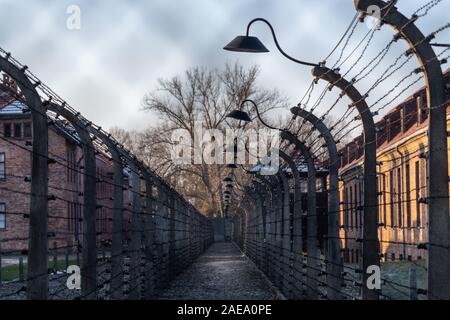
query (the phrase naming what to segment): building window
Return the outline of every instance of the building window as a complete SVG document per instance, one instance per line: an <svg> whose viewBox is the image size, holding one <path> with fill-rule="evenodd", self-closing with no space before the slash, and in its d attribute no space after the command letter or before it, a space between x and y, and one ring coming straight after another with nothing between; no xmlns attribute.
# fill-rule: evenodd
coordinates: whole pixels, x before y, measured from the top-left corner
<svg viewBox="0 0 450 320"><path fill-rule="evenodd" d="M411 216L410 189L410 165L407 161L405 171L406 169L405 176L406 182L405 180L406 188L405 194L406 198L406 219L407 227L410 228L411 226Z"/></svg>
<svg viewBox="0 0 450 320"><path fill-rule="evenodd" d="M32 136L32 129L31 124L30 122L26 122L25 124L24 122L24 133L23 133L25 138L31 138Z"/></svg>
<svg viewBox="0 0 450 320"><path fill-rule="evenodd" d="M390 223L391 227L394 227L395 226L394 215L394 204L395 200L394 185L394 170L390 170L389 175L389 181L390 199Z"/></svg>
<svg viewBox="0 0 450 320"><path fill-rule="evenodd" d="M397 188L396 192L397 196L397 212L398 226L402 227L404 226L402 214L402 196L401 198L402 190L401 170L401 168L397 168Z"/></svg>
<svg viewBox="0 0 450 320"><path fill-rule="evenodd" d="M421 209L419 201L420 195L420 165L419 161L416 161L415 164L415 184L416 204L416 226L419 227L421 226Z"/></svg>
<svg viewBox="0 0 450 320"><path fill-rule="evenodd" d="M363 222L364 198L364 185L362 181L360 181L359 184L359 191L360 205L362 209L362 210L359 211L360 219L359 218L360 228L364 227L363 226Z"/></svg>
<svg viewBox="0 0 450 320"><path fill-rule="evenodd" d="M359 226L358 218L359 212L358 207L360 204L360 199L358 199L358 183L359 185L358 181L355 185L354 190L355 208L355 227L358 228Z"/></svg>
<svg viewBox="0 0 450 320"><path fill-rule="evenodd" d="M81 238L79 237L83 232L83 205L79 203L77 203L76 206L76 221L77 223L75 233L77 239L79 240Z"/></svg>
<svg viewBox="0 0 450 320"><path fill-rule="evenodd" d="M343 223L345 228L348 228L348 192L347 187L344 187L343 192L343 200L344 210Z"/></svg>
<svg viewBox="0 0 450 320"><path fill-rule="evenodd" d="M68 230L69 232L73 232L74 231L74 227L76 223L75 212L75 203L71 202L68 202Z"/></svg>
<svg viewBox="0 0 450 320"><path fill-rule="evenodd" d="M0 153L0 179L4 179L6 178L5 167L5 153Z"/></svg>
<svg viewBox="0 0 450 320"><path fill-rule="evenodd" d="M382 182L382 189L383 205L383 222L386 228L387 224L387 210L386 187L386 177L384 174L382 177L383 184Z"/></svg>
<svg viewBox="0 0 450 320"><path fill-rule="evenodd" d="M11 137L12 132L11 129L11 124L9 123L5 123L4 126L4 137L8 137L7 138Z"/></svg>
<svg viewBox="0 0 450 320"><path fill-rule="evenodd" d="M0 230L6 228L6 212L5 203L0 203Z"/></svg>
<svg viewBox="0 0 450 320"><path fill-rule="evenodd" d="M22 136L22 124L20 123L14 123L14 138L21 138Z"/></svg>
<svg viewBox="0 0 450 320"><path fill-rule="evenodd" d="M75 147L72 146L68 146L67 153L67 176L68 182L72 183L76 183L77 181L77 168L75 152Z"/></svg>
<svg viewBox="0 0 450 320"><path fill-rule="evenodd" d="M350 199L350 220L349 225L350 223L350 228L353 228L354 224L353 220L354 216L353 214L354 212L353 194L353 187L351 186L349 187Z"/></svg>

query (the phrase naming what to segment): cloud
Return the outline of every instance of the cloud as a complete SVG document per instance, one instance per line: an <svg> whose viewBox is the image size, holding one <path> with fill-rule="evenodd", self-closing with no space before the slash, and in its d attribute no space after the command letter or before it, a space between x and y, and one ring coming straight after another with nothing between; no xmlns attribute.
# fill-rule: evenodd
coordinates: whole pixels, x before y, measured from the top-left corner
<svg viewBox="0 0 450 320"><path fill-rule="evenodd" d="M141 100L145 93L155 88L157 78L170 77L196 65L220 67L226 62L239 58L244 65L260 64L262 69L260 81L261 85L270 88L274 87L285 93L293 104L299 101L312 79L309 67L299 66L281 57L276 50L268 28L262 24L256 24L251 30L271 49L271 53L263 55L247 55L224 52L221 48L237 34L244 34L247 22L256 17L264 17L273 23L282 46L290 54L301 59L317 62L324 58L337 42L355 13L353 1L331 0L318 1L296 0L254 0L250 1L234 0L167 0L136 1L118 0L113 2L97 0L88 1L0 0L0 46L9 51L78 110L103 127L119 126L127 128L142 128L155 122L154 115L140 111ZM429 15L418 21L419 26L428 33L447 22L446 12L450 11L449 2L443 2L438 10L434 9ZM78 32L66 29L66 7L72 4L80 5L82 15L82 28ZM388 28L379 32L366 53L367 57L374 56L395 33ZM399 2L399 9L409 15L424 2L419 0ZM363 36L367 29L361 26L355 34L355 39ZM405 44L399 44L399 48L405 48ZM362 83L370 87L370 81ZM326 104L318 109L326 110ZM402 51L395 48L395 54Z"/></svg>

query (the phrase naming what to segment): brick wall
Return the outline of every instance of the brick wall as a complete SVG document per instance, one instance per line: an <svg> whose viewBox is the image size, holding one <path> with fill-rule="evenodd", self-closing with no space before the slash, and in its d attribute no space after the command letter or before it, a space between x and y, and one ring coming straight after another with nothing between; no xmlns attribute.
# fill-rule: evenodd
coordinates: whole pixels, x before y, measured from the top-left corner
<svg viewBox="0 0 450 320"><path fill-rule="evenodd" d="M49 157L55 160L55 163L49 163L49 195L55 196L56 200L49 201L49 218L48 222L49 240L49 248L53 248L54 241L59 248L70 248L77 243L77 239L82 241L82 230L77 231L76 225L77 221L76 216L69 216L70 206L76 206L82 215L83 199L83 161L81 148L69 137L54 126L49 126ZM27 250L28 244L29 219L25 216L29 213L30 194L30 183L25 177L31 177L31 146L26 144L32 138L4 138L4 123L30 122L30 118L20 114L16 115L0 116L0 153L5 153L5 165L6 177L0 181L0 203L5 203L6 209L6 229L0 229L1 251L15 251ZM97 154L97 198L99 207L97 211L98 224L97 228L99 241L111 239L112 226L113 190L112 180L113 174L113 162L101 152ZM69 154L72 154L73 159L68 159ZM124 201L129 201L126 196Z"/></svg>

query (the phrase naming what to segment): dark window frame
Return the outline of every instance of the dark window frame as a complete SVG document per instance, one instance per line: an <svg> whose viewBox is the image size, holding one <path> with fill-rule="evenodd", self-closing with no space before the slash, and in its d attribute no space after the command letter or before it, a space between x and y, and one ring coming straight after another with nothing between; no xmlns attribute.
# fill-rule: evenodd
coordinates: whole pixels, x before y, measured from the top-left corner
<svg viewBox="0 0 450 320"><path fill-rule="evenodd" d="M398 226L403 228L404 224L402 202L402 185L401 168L397 168L397 188L396 192L397 196L397 206L396 210L397 212Z"/></svg>
<svg viewBox="0 0 450 320"><path fill-rule="evenodd" d="M3 173L2 175L0 170L0 180L6 180L6 153L4 152L0 152L0 157L2 154L3 158L3 161L0 160L0 167L3 166Z"/></svg>
<svg viewBox="0 0 450 320"><path fill-rule="evenodd" d="M389 176L390 196L390 226L393 227L395 226L395 222L394 217L395 216L394 212L395 206L394 208L395 199L394 180L394 169L393 169L389 171Z"/></svg>
<svg viewBox="0 0 450 320"><path fill-rule="evenodd" d="M350 205L350 223L349 221L350 228L353 228L354 224L354 215L353 217L354 210L353 193L353 188L351 185L349 188L350 201L349 199Z"/></svg>
<svg viewBox="0 0 450 320"><path fill-rule="evenodd" d="M5 138L11 138L12 136L12 125L9 121L8 123L4 123L3 126L3 134Z"/></svg>
<svg viewBox="0 0 450 320"><path fill-rule="evenodd" d="M387 207L386 190L386 177L383 173L382 180L382 189L383 207L383 220L384 226L386 229L387 223Z"/></svg>
<svg viewBox="0 0 450 320"><path fill-rule="evenodd" d="M2 202L0 202L0 217L3 216L3 226L0 225L0 230L6 230L6 225L7 227L6 220L6 203ZM3 211L1 207L3 206Z"/></svg>
<svg viewBox="0 0 450 320"><path fill-rule="evenodd" d="M420 195L420 161L416 161L415 164L415 180L416 208L416 225L417 227L421 227L421 205L419 201Z"/></svg>
<svg viewBox="0 0 450 320"><path fill-rule="evenodd" d="M405 188L406 188L405 192L406 200L405 198L406 206L406 224L408 228L411 228L412 224L411 213L411 206L410 197L411 199L410 192L410 166L409 161L408 161L405 166L405 184L406 184Z"/></svg>
<svg viewBox="0 0 450 320"><path fill-rule="evenodd" d="M17 122L13 123L13 138L18 139L22 139L23 137L22 127L22 122ZM18 131L15 129L19 128L19 130ZM16 134L17 133L19 134Z"/></svg>
<svg viewBox="0 0 450 320"><path fill-rule="evenodd" d="M23 137L26 138L32 138L32 123L30 122L24 122L23 125Z"/></svg>

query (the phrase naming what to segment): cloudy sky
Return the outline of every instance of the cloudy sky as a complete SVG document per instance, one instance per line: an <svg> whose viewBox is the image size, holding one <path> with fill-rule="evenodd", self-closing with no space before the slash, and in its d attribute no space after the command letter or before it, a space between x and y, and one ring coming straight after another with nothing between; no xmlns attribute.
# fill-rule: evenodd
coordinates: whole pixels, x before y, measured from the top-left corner
<svg viewBox="0 0 450 320"><path fill-rule="evenodd" d="M292 55L307 61L317 62L324 58L342 35L355 13L353 0L199 0L117 0L113 1L99 0L82 1L50 0L0 0L0 46L10 52L55 91L86 116L103 127L120 126L128 129L145 127L154 122L155 116L141 111L141 100L145 93L155 88L157 79L170 77L196 65L220 67L226 62L238 59L245 65L259 64L261 68L260 84L268 88L276 87L289 98L290 103L296 104L311 81L310 68L293 64L277 53L267 28L263 25L255 25L251 34L258 35L272 52L264 55L230 53L222 50L223 46L238 34L243 34L248 21L256 17L264 17L273 23L282 46ZM438 9L434 9L418 23L426 34L447 23L450 8L450 0L443 0ZM81 30L70 30L66 27L67 9L71 5L78 5L81 10ZM426 2L422 0L400 0L398 6L401 11L408 15ZM374 42L373 52L380 49L394 34L388 27ZM367 31L363 25L361 32ZM448 44L448 32L445 36Z"/></svg>

